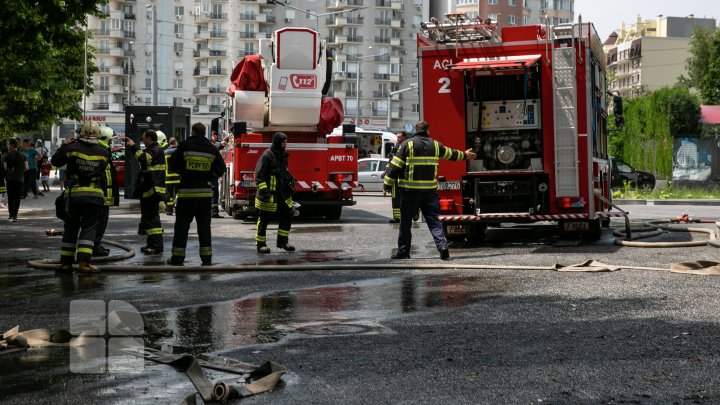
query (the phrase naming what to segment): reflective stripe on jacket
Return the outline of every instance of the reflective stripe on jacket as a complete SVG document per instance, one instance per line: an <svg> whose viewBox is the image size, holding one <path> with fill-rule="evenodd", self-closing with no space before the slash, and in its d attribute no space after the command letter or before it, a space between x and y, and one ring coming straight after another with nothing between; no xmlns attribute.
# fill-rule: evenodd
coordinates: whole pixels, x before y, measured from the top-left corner
<svg viewBox="0 0 720 405"><path fill-rule="evenodd" d="M171 156L176 150L176 148L169 148L164 151L166 164L165 179L165 185L172 184L180 184L180 176L176 171L171 170L169 162Z"/></svg>
<svg viewBox="0 0 720 405"><path fill-rule="evenodd" d="M65 197L70 199L71 203L84 203L100 205L105 205L105 190L107 186L106 169L110 159L110 152L104 147L100 145L96 139L81 138L77 141L62 146L52 157L51 162L56 167L67 165L66 172L68 192Z"/></svg>
<svg viewBox="0 0 720 405"><path fill-rule="evenodd" d="M277 212L277 201L283 201L290 208L292 208L292 196L290 192L284 192L285 187L280 183L276 175L288 170L287 165L287 154L285 154L285 159L281 160L277 158L271 149L267 149L262 154L256 165L255 174L255 179L257 187L256 197L254 207L264 211ZM270 198L266 201L259 199L262 190L268 190Z"/></svg>
<svg viewBox="0 0 720 405"><path fill-rule="evenodd" d="M413 137L403 142L400 146L397 153L389 163L387 173L384 180L386 186L392 187L397 180L400 188L423 190L432 190L437 188L437 171L440 159L448 160L461 161L466 157L464 152L446 147L439 142L432 139L424 132L419 132Z"/></svg>
<svg viewBox="0 0 720 405"><path fill-rule="evenodd" d="M130 152L134 155L139 162L141 167L140 176L143 176L142 189L140 190L143 199L155 195L164 200L165 188L165 157L163 149L157 143L153 143L142 150L135 144L130 148Z"/></svg>

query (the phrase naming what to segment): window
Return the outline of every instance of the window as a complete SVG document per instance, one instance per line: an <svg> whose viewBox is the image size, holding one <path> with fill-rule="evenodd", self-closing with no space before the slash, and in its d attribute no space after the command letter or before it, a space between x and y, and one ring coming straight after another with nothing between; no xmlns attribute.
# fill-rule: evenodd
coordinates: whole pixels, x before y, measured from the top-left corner
<svg viewBox="0 0 720 405"><path fill-rule="evenodd" d="M508 0L508 5L511 6L515 6L516 4L516 0Z"/></svg>
<svg viewBox="0 0 720 405"><path fill-rule="evenodd" d="M496 13L489 13L488 16L493 22L497 22L498 14Z"/></svg>
<svg viewBox="0 0 720 405"><path fill-rule="evenodd" d="M176 17L177 16L183 16L184 14L184 6L175 6L174 8Z"/></svg>
<svg viewBox="0 0 720 405"><path fill-rule="evenodd" d="M150 78L146 78L145 81L145 85L144 89L151 89L152 85L151 80Z"/></svg>
<svg viewBox="0 0 720 405"><path fill-rule="evenodd" d="M318 17L311 11L313 10L306 10L306 19L313 20L314 20Z"/></svg>
<svg viewBox="0 0 720 405"><path fill-rule="evenodd" d="M498 4L498 0L488 0L488 5L496 5Z"/></svg>
<svg viewBox="0 0 720 405"><path fill-rule="evenodd" d="M179 61L175 61L177 62L174 62L174 70L177 71L182 71L183 69L183 62Z"/></svg>
<svg viewBox="0 0 720 405"><path fill-rule="evenodd" d="M182 89L183 87L183 79L174 79L173 82L173 88L176 89Z"/></svg>
<svg viewBox="0 0 720 405"><path fill-rule="evenodd" d="M176 42L173 46L174 52L179 53L183 52L183 43L181 43Z"/></svg>
<svg viewBox="0 0 720 405"><path fill-rule="evenodd" d="M398 75L401 74L400 71L400 64L391 64L390 67L390 73L394 75Z"/></svg>
<svg viewBox="0 0 720 405"><path fill-rule="evenodd" d="M181 24L174 24L174 33L182 35L184 30L183 25Z"/></svg>
<svg viewBox="0 0 720 405"><path fill-rule="evenodd" d="M420 109L419 108L419 104L417 103L413 103L411 109L412 107L412 113L419 113Z"/></svg>
<svg viewBox="0 0 720 405"><path fill-rule="evenodd" d="M369 172L376 171L378 161L376 160L365 160L367 161L358 162L358 172Z"/></svg>
<svg viewBox="0 0 720 405"><path fill-rule="evenodd" d="M287 20L291 20L296 18L295 14L295 10L289 9L285 9L285 17Z"/></svg>
<svg viewBox="0 0 720 405"><path fill-rule="evenodd" d="M418 69L417 67L413 67L412 72L412 77L418 77Z"/></svg>
<svg viewBox="0 0 720 405"><path fill-rule="evenodd" d="M182 97L173 97L173 105L176 106L182 106L183 101Z"/></svg>
<svg viewBox="0 0 720 405"><path fill-rule="evenodd" d="M508 17L508 21L510 25L514 25L516 24L516 20L515 15L509 15Z"/></svg>

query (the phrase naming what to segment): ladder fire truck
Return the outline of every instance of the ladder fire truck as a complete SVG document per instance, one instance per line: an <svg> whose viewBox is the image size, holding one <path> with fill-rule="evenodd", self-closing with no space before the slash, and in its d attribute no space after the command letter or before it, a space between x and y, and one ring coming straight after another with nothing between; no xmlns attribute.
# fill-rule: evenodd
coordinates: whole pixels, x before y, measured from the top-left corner
<svg viewBox="0 0 720 405"><path fill-rule="evenodd" d="M490 20L470 20L459 14L448 14L443 22L434 19L422 25L417 37L421 95L421 118L431 124L431 136L446 145L461 150L473 148L479 157L472 162L442 162L438 171L441 218L449 239L483 239L488 227L506 223L557 222L563 231L578 232L589 238L599 238L601 225L608 226L611 217L621 217L623 213L611 211L610 170L608 159L605 56L600 39L592 24L584 23L557 26L541 25L499 27Z"/></svg>
<svg viewBox="0 0 720 405"><path fill-rule="evenodd" d="M221 201L224 209L236 219L242 219L255 214L254 201L256 190L254 172L257 160L266 148L270 147L273 134L280 131L288 135L289 170L297 180L294 200L300 202L302 215L321 215L331 219L340 219L343 206L355 205L352 189L357 186L357 147L348 135L326 136L343 121L343 109L338 99L323 97L330 85L325 83L332 65L327 61L325 43L316 31L306 28L290 28L276 30L270 38L259 40L259 55L248 55L236 65L230 78L232 83L228 92L233 104L233 122L234 146L225 152L227 172L222 182Z"/></svg>

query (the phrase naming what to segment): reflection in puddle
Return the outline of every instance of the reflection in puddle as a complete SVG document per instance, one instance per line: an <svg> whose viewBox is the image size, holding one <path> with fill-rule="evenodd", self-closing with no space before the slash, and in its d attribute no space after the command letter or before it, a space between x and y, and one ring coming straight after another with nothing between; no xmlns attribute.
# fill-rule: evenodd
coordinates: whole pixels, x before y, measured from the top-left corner
<svg viewBox="0 0 720 405"><path fill-rule="evenodd" d="M174 352L207 353L249 345L275 343L285 338L358 334L393 333L380 324L383 320L399 317L403 314L435 308L465 306L498 291L489 287L488 280L477 276L469 277L429 276L376 279L345 284L326 286L290 291L281 291L234 301L205 306L193 307L144 314L147 321L162 329L168 328L174 330L174 337L157 340L152 343L174 346Z"/></svg>

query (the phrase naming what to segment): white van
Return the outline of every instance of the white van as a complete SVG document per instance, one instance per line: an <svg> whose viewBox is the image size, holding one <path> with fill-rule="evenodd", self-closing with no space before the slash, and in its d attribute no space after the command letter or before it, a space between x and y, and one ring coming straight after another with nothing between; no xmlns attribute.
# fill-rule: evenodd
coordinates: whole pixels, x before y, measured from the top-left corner
<svg viewBox="0 0 720 405"><path fill-rule="evenodd" d="M394 133L377 130L367 130L357 127L355 129L357 138L358 152L358 159L376 157L387 158L392 148L397 143L397 137ZM342 135L342 126L334 129L331 135Z"/></svg>

